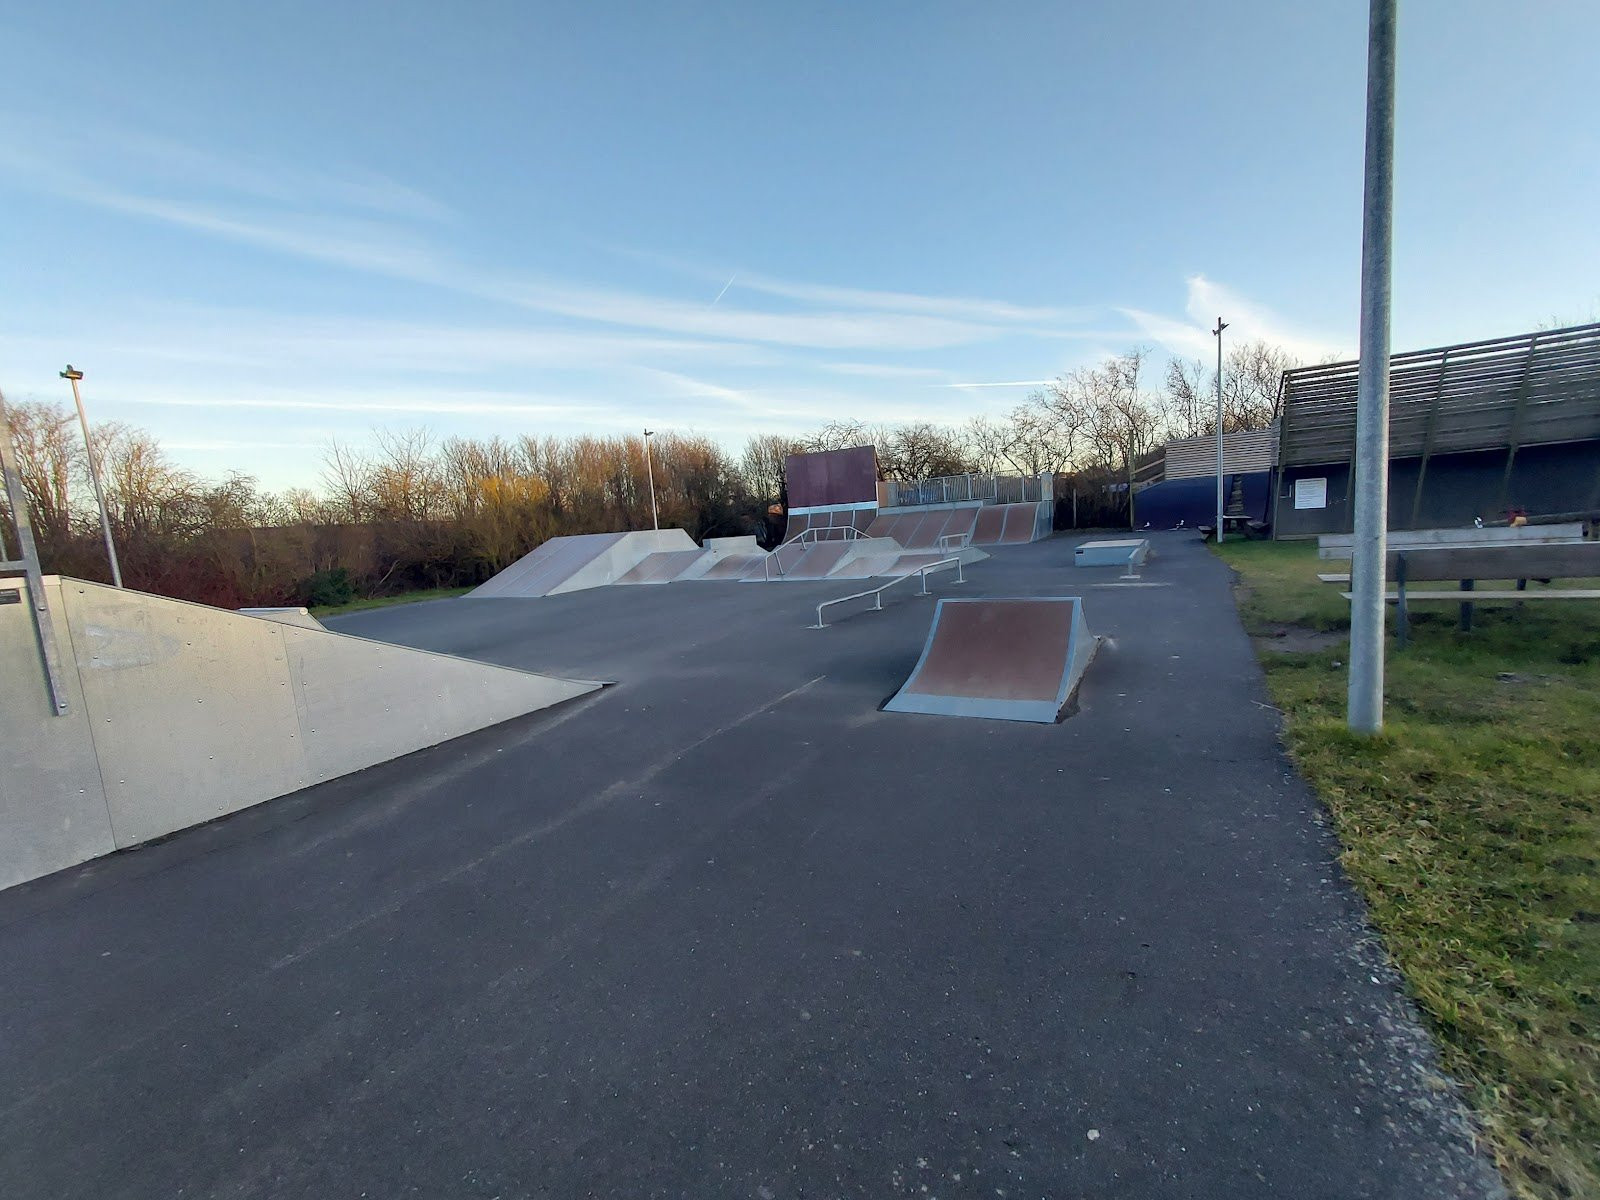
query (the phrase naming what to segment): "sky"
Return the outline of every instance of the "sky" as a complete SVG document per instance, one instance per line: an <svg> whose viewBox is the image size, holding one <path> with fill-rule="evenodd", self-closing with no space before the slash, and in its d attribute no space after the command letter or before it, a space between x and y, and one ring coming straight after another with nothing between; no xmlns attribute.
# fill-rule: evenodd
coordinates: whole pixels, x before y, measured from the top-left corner
<svg viewBox="0 0 1600 1200"><path fill-rule="evenodd" d="M60 368L78 366L91 416L149 428L179 462L212 477L243 469L269 487L316 486L329 439L368 445L375 427L432 429L439 437L684 430L739 447L750 433L803 433L829 420L956 422L1009 409L1044 381L1127 348L1209 359L1219 314L1232 338L1266 337L1309 359L1355 352L1358 308L1367 5L1354 0L1186 3L506 3L22 4L0 4L0 385L9 399L71 401ZM1592 82L1600 6L1589 0L1400 0L1392 341L1397 350L1521 332L1556 319L1600 319L1600 102Z"/></svg>

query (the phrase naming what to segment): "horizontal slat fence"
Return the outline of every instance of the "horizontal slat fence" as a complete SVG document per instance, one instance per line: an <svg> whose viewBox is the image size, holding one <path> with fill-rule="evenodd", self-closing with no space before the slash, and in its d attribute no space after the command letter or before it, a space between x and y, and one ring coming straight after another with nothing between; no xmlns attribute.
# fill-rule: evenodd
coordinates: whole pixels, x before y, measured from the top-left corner
<svg viewBox="0 0 1600 1200"><path fill-rule="evenodd" d="M1391 359L1390 406L1390 456L1400 458L1600 438L1600 323L1394 355ZM1349 460L1354 446L1358 363L1351 361L1297 369L1284 374L1280 464L1286 466L1336 463Z"/></svg>

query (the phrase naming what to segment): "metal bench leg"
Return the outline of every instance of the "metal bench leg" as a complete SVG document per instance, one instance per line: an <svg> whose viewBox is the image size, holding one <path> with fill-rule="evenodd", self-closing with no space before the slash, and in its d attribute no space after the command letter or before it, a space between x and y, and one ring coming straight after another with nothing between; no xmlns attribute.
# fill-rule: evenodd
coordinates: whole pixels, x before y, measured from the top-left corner
<svg viewBox="0 0 1600 1200"><path fill-rule="evenodd" d="M1397 648L1402 648L1407 644L1408 628L1408 610L1406 596L1406 557L1402 554L1398 557L1396 575L1398 593L1396 611L1396 626Z"/></svg>
<svg viewBox="0 0 1600 1200"><path fill-rule="evenodd" d="M1462 632L1471 632L1473 620L1473 604L1469 601L1463 601L1460 606L1460 614L1459 627ZM1462 579L1460 583L1460 590L1464 592L1471 592L1475 586L1475 581L1471 579Z"/></svg>

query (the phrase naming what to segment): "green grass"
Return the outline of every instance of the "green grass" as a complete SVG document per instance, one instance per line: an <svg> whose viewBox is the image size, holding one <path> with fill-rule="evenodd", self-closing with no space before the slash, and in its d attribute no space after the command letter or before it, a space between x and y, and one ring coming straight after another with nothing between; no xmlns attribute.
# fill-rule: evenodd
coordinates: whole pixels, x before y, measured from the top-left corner
<svg viewBox="0 0 1600 1200"><path fill-rule="evenodd" d="M1600 602L1479 606L1472 634L1456 631L1456 606L1437 604L1414 611L1411 644L1401 651L1388 639L1385 733L1371 740L1352 737L1344 726L1347 640L1315 652L1261 656L1291 755L1327 805L1343 847L1342 859L1416 1000L1431 1021L1444 1065L1460 1081L1514 1194L1541 1199L1600 1196ZM1344 568L1317 560L1314 543L1239 542L1218 551L1240 573L1240 612L1253 634L1296 625L1318 630L1348 630L1347 607L1337 587L1316 581L1316 571Z"/></svg>
<svg viewBox="0 0 1600 1200"><path fill-rule="evenodd" d="M450 587L417 590L393 595L359 598L347 604L312 606L309 611L316 617L336 616L358 611L414 602L457 597L473 589L466 587Z"/></svg>

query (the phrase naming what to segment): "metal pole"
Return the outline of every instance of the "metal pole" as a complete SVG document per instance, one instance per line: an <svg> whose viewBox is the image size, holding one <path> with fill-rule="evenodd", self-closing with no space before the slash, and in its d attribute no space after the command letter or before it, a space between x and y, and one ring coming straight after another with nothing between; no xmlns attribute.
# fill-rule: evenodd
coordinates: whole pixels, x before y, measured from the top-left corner
<svg viewBox="0 0 1600 1200"><path fill-rule="evenodd" d="M644 447L646 456L652 511L653 527L659 531L659 524L655 491L653 481L653 467L651 459L650 440L654 431L644 430Z"/></svg>
<svg viewBox="0 0 1600 1200"><path fill-rule="evenodd" d="M1223 421L1223 363L1221 334L1229 326L1218 316L1217 327L1212 331L1217 340L1216 401L1216 516L1215 541L1219 546L1224 540L1224 444Z"/></svg>
<svg viewBox="0 0 1600 1200"><path fill-rule="evenodd" d="M70 381L85 446L88 469L97 505L102 532L112 574L114 586L121 589L123 584L112 532L85 410L78 385L84 374L69 364L59 375Z"/></svg>
<svg viewBox="0 0 1600 1200"><path fill-rule="evenodd" d="M1357 423L1353 481L1354 523L1352 558L1351 640L1347 724L1353 732L1372 734L1381 730L1383 717L1385 572L1387 504L1390 305L1396 14L1396 0L1370 0Z"/></svg>

